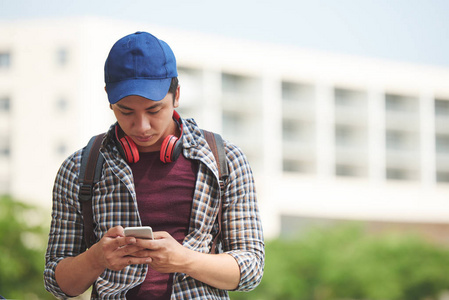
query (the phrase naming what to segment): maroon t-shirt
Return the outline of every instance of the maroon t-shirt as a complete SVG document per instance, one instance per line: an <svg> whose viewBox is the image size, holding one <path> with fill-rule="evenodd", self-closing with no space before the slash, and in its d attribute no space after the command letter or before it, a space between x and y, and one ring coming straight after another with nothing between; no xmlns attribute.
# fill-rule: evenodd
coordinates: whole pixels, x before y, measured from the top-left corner
<svg viewBox="0 0 449 300"><path fill-rule="evenodd" d="M170 234L181 244L188 231L190 218L191 208L198 168L198 164L196 161L188 160L181 155L174 163L164 163L159 160L159 152L148 152L146 153L139 153L140 157L138 162L130 165L133 173L139 213L142 221L142 226L151 226L154 231L166 231ZM145 281L140 285L130 290L127 294L127 299L131 300L144 299L170 299L172 288L173 274L164 274L156 271L149 267Z"/></svg>

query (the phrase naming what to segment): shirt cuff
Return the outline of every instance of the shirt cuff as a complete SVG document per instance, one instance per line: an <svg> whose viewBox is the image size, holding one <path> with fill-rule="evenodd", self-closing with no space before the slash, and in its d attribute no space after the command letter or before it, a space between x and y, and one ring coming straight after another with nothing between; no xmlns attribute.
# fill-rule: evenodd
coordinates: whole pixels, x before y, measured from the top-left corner
<svg viewBox="0 0 449 300"><path fill-rule="evenodd" d="M252 290L258 286L261 281L263 276L264 266L264 258L263 254L257 254L252 252L242 251L230 251L224 253L231 255L237 262L239 266L240 270L240 281L236 291L248 291Z"/></svg>

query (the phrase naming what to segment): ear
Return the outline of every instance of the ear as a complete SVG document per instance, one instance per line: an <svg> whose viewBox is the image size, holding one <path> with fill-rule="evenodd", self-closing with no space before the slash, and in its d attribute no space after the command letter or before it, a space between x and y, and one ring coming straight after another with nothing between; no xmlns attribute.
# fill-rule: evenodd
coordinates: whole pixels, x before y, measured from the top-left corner
<svg viewBox="0 0 449 300"><path fill-rule="evenodd" d="M174 107L175 108L179 107L180 90L180 85L178 85L177 89L175 94L173 103Z"/></svg>

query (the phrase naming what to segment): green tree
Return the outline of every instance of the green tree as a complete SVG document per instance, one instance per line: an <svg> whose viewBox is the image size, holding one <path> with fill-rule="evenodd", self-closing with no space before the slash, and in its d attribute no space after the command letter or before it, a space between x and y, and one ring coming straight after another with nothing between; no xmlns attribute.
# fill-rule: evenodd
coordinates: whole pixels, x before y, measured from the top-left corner
<svg viewBox="0 0 449 300"><path fill-rule="evenodd" d="M295 240L284 240L280 239L268 241L266 247L266 260L264 277L259 287L249 293L231 293L231 299L243 299L274 300L278 299L323 300L349 299L378 300L406 300L436 299L441 292L449 289L449 279L445 266L449 266L449 249L441 245L432 244L417 236L401 234L366 234L361 224L346 226L339 226L332 228L323 228L311 230L308 234Z"/></svg>
<svg viewBox="0 0 449 300"><path fill-rule="evenodd" d="M44 256L48 231L45 213L40 209L36 207L16 201L8 196L0 196L0 295L8 299L54 299L45 289L43 283L43 273L45 261Z"/></svg>

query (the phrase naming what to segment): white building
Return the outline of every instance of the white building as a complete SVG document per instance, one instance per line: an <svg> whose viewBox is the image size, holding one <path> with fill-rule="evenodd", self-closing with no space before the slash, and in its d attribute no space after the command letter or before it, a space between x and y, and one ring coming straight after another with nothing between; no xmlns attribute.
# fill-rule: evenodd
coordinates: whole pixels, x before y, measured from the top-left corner
<svg viewBox="0 0 449 300"><path fill-rule="evenodd" d="M19 199L33 201L49 208L54 177L63 159L86 144L90 136L105 131L114 120L103 87L103 65L110 47L120 37L136 31L148 31L167 42L173 49L178 61L181 90L181 116L195 118L200 126L218 132L241 147L247 155L255 173L266 236L275 236L282 230L290 230L291 219L346 219L423 224L449 224L449 69L317 52L218 37L142 24L136 24L96 18L77 18L60 20L33 20L0 22L0 193L9 193Z"/></svg>

